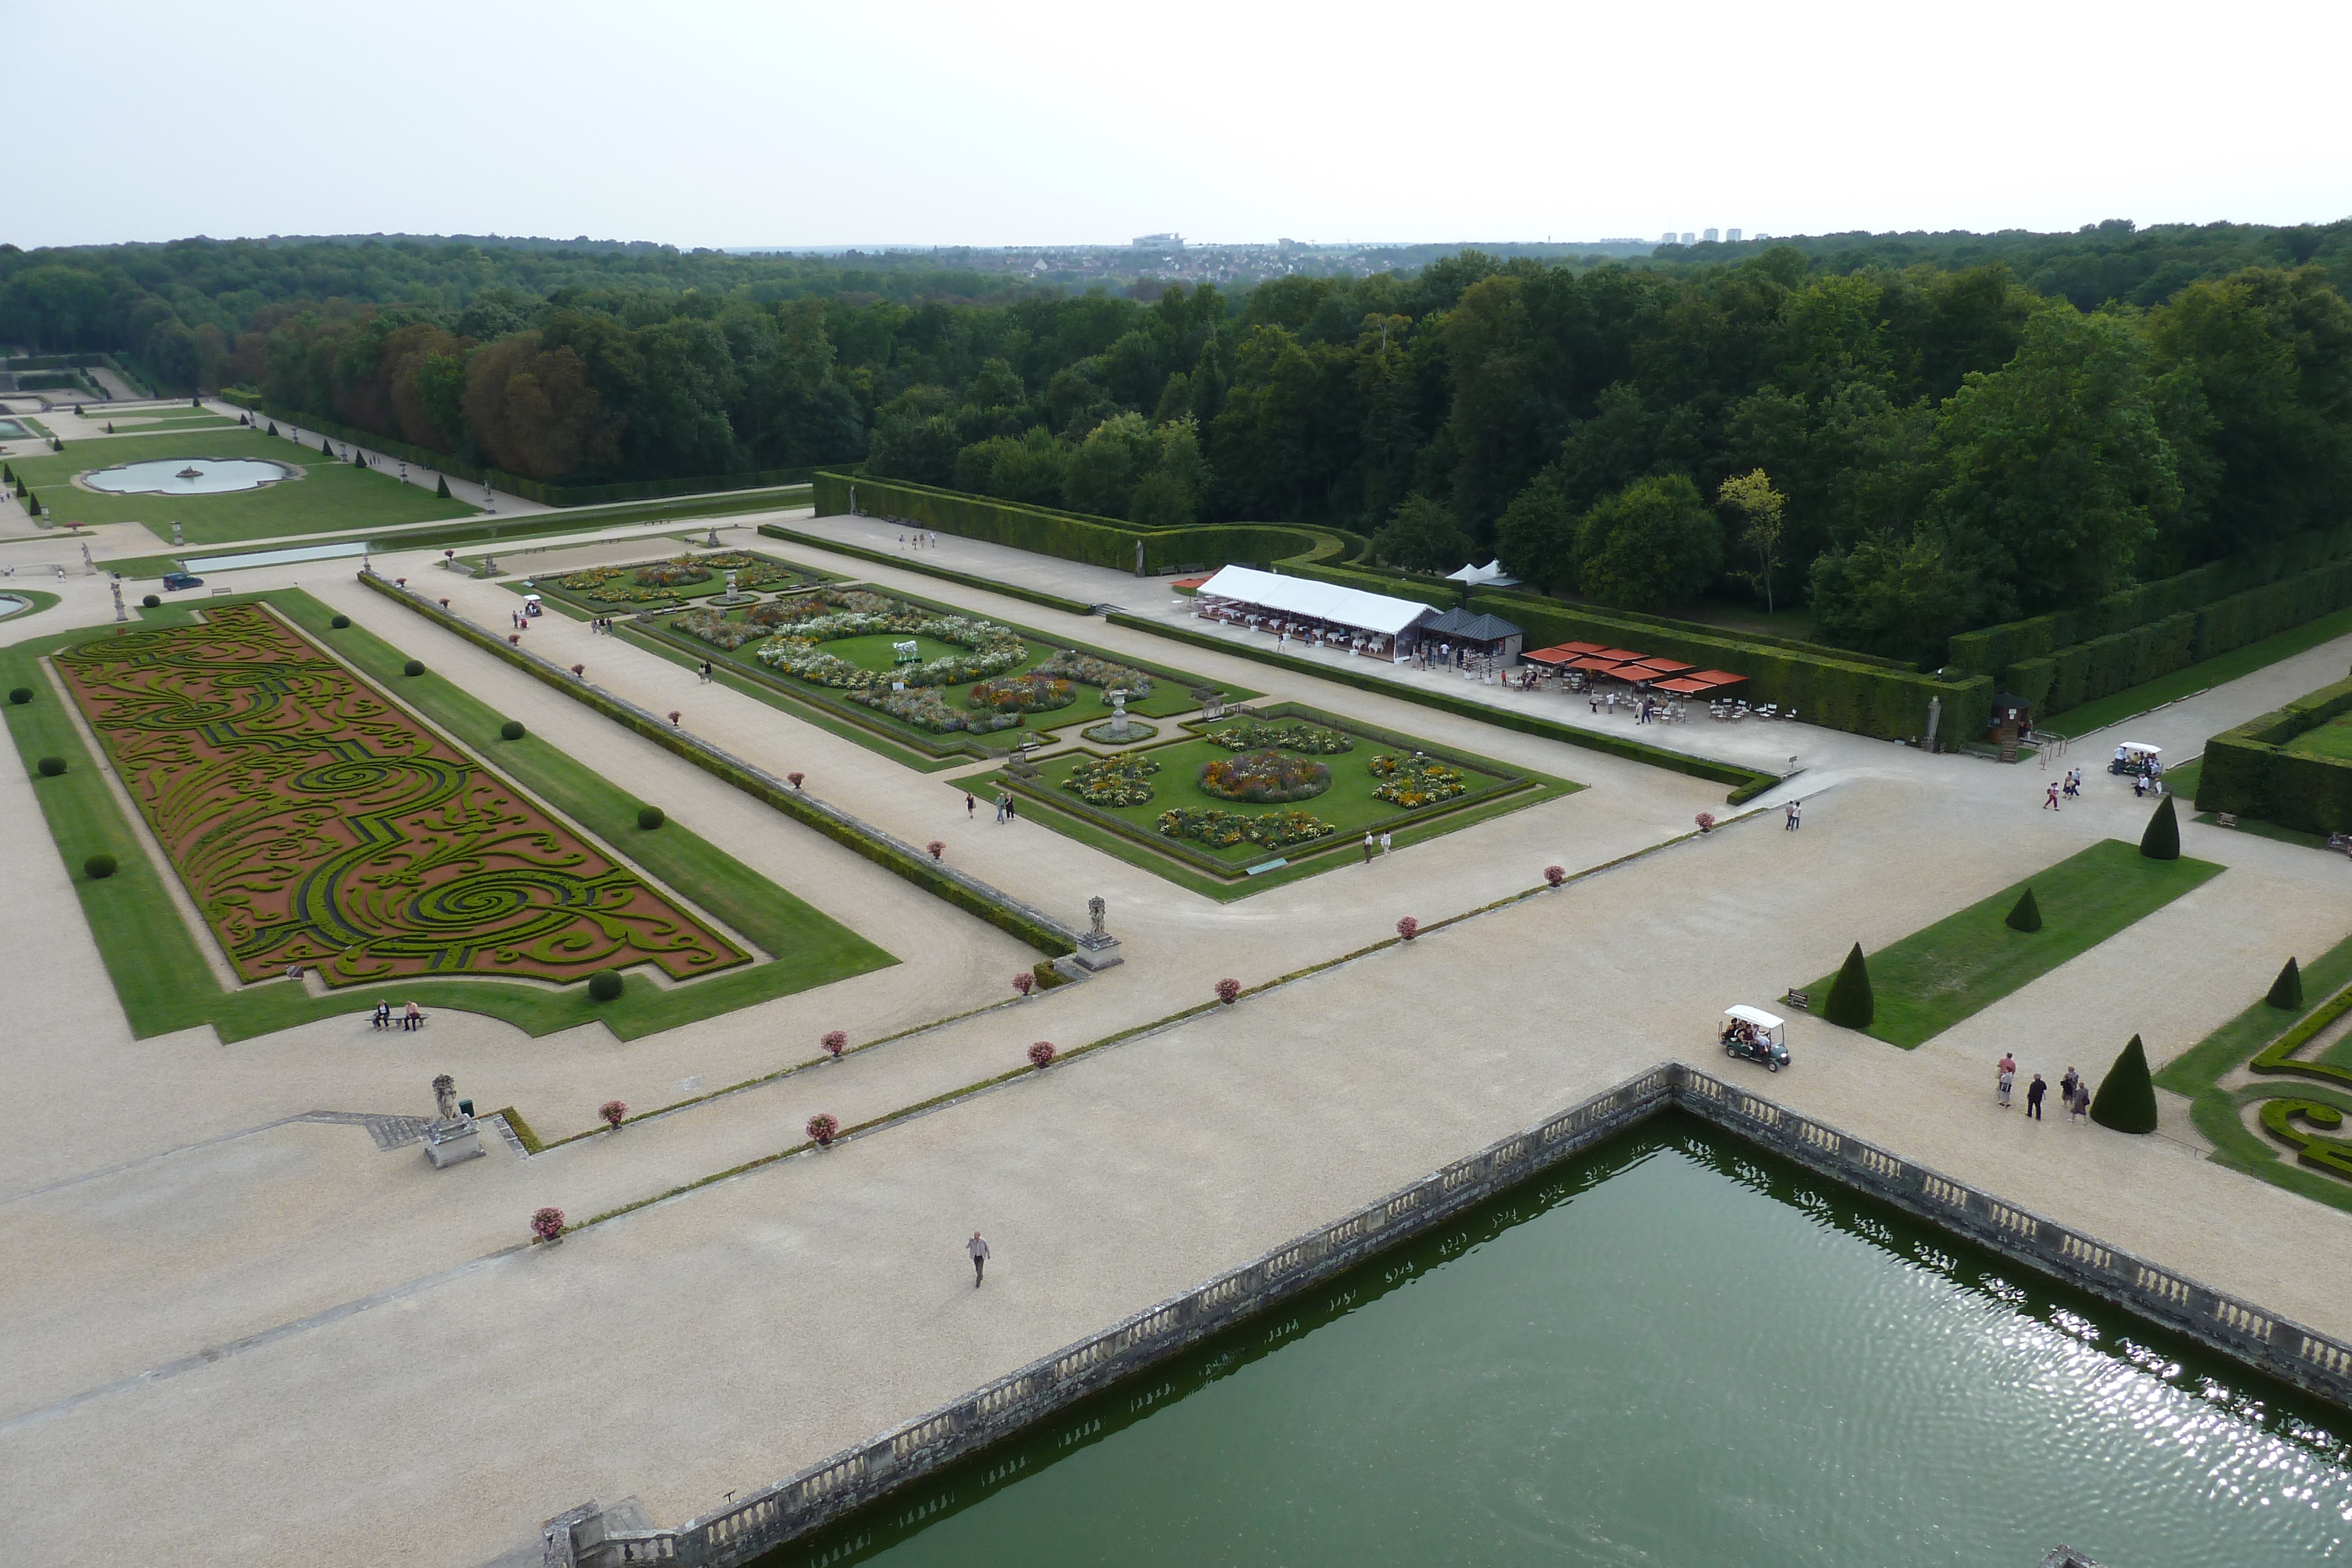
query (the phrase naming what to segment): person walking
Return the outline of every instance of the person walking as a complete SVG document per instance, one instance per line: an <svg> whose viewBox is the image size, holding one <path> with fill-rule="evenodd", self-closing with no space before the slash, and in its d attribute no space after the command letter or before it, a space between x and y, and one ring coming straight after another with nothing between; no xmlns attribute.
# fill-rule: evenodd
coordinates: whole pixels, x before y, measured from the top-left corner
<svg viewBox="0 0 2352 1568"><path fill-rule="evenodd" d="M992 1255L989 1245L979 1231L975 1230L966 1245L965 1249L971 1261L974 1270L974 1284L976 1289L981 1287L984 1272L984 1265Z"/></svg>
<svg viewBox="0 0 2352 1568"><path fill-rule="evenodd" d="M2028 1118L2037 1120L2043 1120L2042 1105L2048 1088L2042 1075L2036 1072L2029 1085L2026 1097Z"/></svg>
<svg viewBox="0 0 2352 1568"><path fill-rule="evenodd" d="M1792 800L1785 806L1784 831L1795 831L1797 827L1797 804Z"/></svg>
<svg viewBox="0 0 2352 1568"><path fill-rule="evenodd" d="M995 800L995 821L999 825L1003 824L1005 819L1005 811L1006 799L1005 795L1000 791Z"/></svg>
<svg viewBox="0 0 2352 1568"><path fill-rule="evenodd" d="M1391 853L1392 845L1392 835L1391 831L1383 831L1380 839L1380 847L1381 854L1384 857Z"/></svg>
<svg viewBox="0 0 2352 1568"><path fill-rule="evenodd" d="M1790 830L1801 831L1801 815L1802 808L1801 800L1791 801Z"/></svg>
<svg viewBox="0 0 2352 1568"><path fill-rule="evenodd" d="M2054 810L2060 810L2059 785L2053 780L2048 787L2043 809Z"/></svg>
<svg viewBox="0 0 2352 1568"><path fill-rule="evenodd" d="M698 673L701 684L709 684L712 678L713 666L711 660L706 659L700 663Z"/></svg>
<svg viewBox="0 0 2352 1568"><path fill-rule="evenodd" d="M2087 1122L2087 1114L2091 1104L2092 1095L2085 1079L2078 1078L2074 1087L2070 1106L2070 1119L2080 1119Z"/></svg>
<svg viewBox="0 0 2352 1568"><path fill-rule="evenodd" d="M1009 823L1017 821L1017 800L1008 792L1004 798L1005 821Z"/></svg>
<svg viewBox="0 0 2352 1568"><path fill-rule="evenodd" d="M1999 1103L2004 1108L2009 1108L2011 1104L2012 1085L2017 1067L2012 1055L2006 1052L1997 1065L1997 1081Z"/></svg>
<svg viewBox="0 0 2352 1568"><path fill-rule="evenodd" d="M966 799L967 813L968 821L975 820L976 801L972 794L967 790Z"/></svg>
<svg viewBox="0 0 2352 1568"><path fill-rule="evenodd" d="M1370 864L1373 857L1375 846L1373 834L1368 830L1362 841L1362 846L1364 863Z"/></svg>

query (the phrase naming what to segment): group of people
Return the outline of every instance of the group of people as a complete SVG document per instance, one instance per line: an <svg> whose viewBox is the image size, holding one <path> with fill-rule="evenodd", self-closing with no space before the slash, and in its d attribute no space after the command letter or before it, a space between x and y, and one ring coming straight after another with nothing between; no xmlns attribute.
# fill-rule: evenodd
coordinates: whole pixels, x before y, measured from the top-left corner
<svg viewBox="0 0 2352 1568"><path fill-rule="evenodd" d="M392 1005L388 1000L379 1000L372 1016L372 1026L378 1030L397 1028L405 1030L414 1030L421 1027L425 1015L415 1001L409 1000L396 1017Z"/></svg>
<svg viewBox="0 0 2352 1568"><path fill-rule="evenodd" d="M1000 824L1017 821L1017 814L1013 797L1008 791L999 790L995 800L995 821ZM967 790L966 798L967 816L971 821L976 814L976 798Z"/></svg>
<svg viewBox="0 0 2352 1568"><path fill-rule="evenodd" d="M2080 768L2074 768L2066 773L2060 780L2051 782L2047 785L2043 810L2061 810L2061 800L2079 800L2082 787L2082 773Z"/></svg>
<svg viewBox="0 0 2352 1568"><path fill-rule="evenodd" d="M1718 1043L1727 1046L1738 1045L1753 1048L1764 1043L1763 1038L1755 1025L1744 1019L1731 1019L1718 1036Z"/></svg>
<svg viewBox="0 0 2352 1568"><path fill-rule="evenodd" d="M927 537L925 531L918 529L910 536L902 532L898 537L898 542L901 549L908 548L911 538L911 548L919 549L925 548ZM928 535L929 548L937 549L939 537L934 531Z"/></svg>
<svg viewBox="0 0 2352 1568"><path fill-rule="evenodd" d="M592 634L613 634L613 619L609 617L597 617L591 620L588 624Z"/></svg>
<svg viewBox="0 0 2352 1568"><path fill-rule="evenodd" d="M1362 846L1365 863L1370 863L1374 857L1377 842L1377 852L1381 855L1390 854L1392 845L1392 835L1387 831L1380 832L1376 841L1374 834L1368 831L1363 838Z"/></svg>
<svg viewBox="0 0 2352 1568"><path fill-rule="evenodd" d="M2092 1095L2086 1079L2070 1064L2059 1082L2062 1103L2070 1118L2087 1119ZM1998 1100L2001 1108L2011 1108L2013 1085L2019 1071L2013 1054L2005 1051L1996 1067ZM2026 1092L2026 1113L2030 1119L2043 1119L2042 1104L2050 1087L2039 1072L2033 1074Z"/></svg>

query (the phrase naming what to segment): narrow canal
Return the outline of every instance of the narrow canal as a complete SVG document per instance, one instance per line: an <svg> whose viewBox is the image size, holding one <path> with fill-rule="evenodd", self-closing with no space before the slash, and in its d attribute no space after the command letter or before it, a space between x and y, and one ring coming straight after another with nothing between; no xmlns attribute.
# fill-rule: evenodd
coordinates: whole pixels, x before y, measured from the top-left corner
<svg viewBox="0 0 2352 1568"><path fill-rule="evenodd" d="M1654 1124L1302 1299L764 1562L763 1568L876 1563L893 1568L1431 1564L2029 1568L2062 1541L2113 1568L2352 1563L2352 1417L2291 1393L1679 1116Z"/></svg>

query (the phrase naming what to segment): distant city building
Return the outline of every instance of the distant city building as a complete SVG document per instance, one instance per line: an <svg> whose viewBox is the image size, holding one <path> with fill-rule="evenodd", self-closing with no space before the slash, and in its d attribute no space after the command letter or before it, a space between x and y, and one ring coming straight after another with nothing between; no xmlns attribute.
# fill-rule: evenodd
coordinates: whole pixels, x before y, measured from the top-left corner
<svg viewBox="0 0 2352 1568"><path fill-rule="evenodd" d="M1668 231L1662 235L1661 243L1669 245L1676 243L1676 234L1673 231Z"/></svg>
<svg viewBox="0 0 2352 1568"><path fill-rule="evenodd" d="M1680 244L1686 246L1695 244L1695 235L1690 232L1685 231L1680 237Z"/></svg>
<svg viewBox="0 0 2352 1568"><path fill-rule="evenodd" d="M1735 244L1739 243L1742 238L1742 230L1737 227L1733 227L1727 230L1726 237L1727 242Z"/></svg>
<svg viewBox="0 0 2352 1568"><path fill-rule="evenodd" d="M1184 247L1181 235L1174 233L1164 233L1132 238L1130 244L1133 248L1143 249L1179 250Z"/></svg>
<svg viewBox="0 0 2352 1568"><path fill-rule="evenodd" d="M1718 239L1718 230L1714 227L1708 227L1703 231L1703 240L1707 243L1716 243Z"/></svg>

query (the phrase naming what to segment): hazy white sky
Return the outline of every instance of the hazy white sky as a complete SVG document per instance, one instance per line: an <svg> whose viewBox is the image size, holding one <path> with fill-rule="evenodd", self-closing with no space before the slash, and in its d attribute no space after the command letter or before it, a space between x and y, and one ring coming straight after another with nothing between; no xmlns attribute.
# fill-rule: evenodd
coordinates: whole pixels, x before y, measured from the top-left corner
<svg viewBox="0 0 2352 1568"><path fill-rule="evenodd" d="M736 245L1112 243L1169 228L1202 241L1583 239L1737 225L1752 232L2074 226L2102 219L2295 223L2352 216L2336 80L2352 33L2347 0L2248 6L1990 0L1951 6L1820 0L1440 5L847 4L472 0L0 3L10 141L0 235L24 246L278 233L474 232Z"/></svg>

